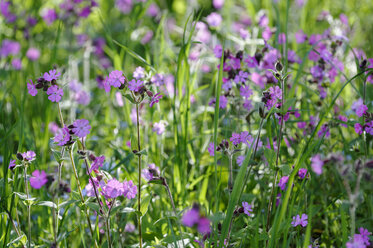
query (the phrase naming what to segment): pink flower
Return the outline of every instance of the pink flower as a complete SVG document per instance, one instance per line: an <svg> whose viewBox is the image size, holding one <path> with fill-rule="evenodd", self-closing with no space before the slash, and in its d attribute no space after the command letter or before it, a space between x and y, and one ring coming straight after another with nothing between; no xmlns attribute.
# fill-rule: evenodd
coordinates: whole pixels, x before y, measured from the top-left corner
<svg viewBox="0 0 373 248"><path fill-rule="evenodd" d="M304 43L307 39L307 35L302 31L304 30L300 30L295 34L296 42L300 44L300 43Z"/></svg>
<svg viewBox="0 0 373 248"><path fill-rule="evenodd" d="M60 129L59 130L54 138L54 142L57 143L58 146L63 146L67 144L70 141L71 137L69 131L69 129L65 126L64 128Z"/></svg>
<svg viewBox="0 0 373 248"><path fill-rule="evenodd" d="M83 138L89 134L90 132L91 126L89 125L89 121L84 119L79 119L74 122L72 130L75 135L81 138Z"/></svg>
<svg viewBox="0 0 373 248"><path fill-rule="evenodd" d="M145 69L139 66L140 67L137 67L133 73L133 77L138 80L142 78L144 78L145 74Z"/></svg>
<svg viewBox="0 0 373 248"><path fill-rule="evenodd" d="M219 44L217 45L216 45L214 49L214 53L216 58L221 58L223 50L221 45Z"/></svg>
<svg viewBox="0 0 373 248"><path fill-rule="evenodd" d="M11 160L9 164L8 169L12 169L10 170L14 169L15 165L16 167L16 160Z"/></svg>
<svg viewBox="0 0 373 248"><path fill-rule="evenodd" d="M143 81L134 79L132 80L128 83L128 87L131 91L138 92L139 92L139 91L143 86Z"/></svg>
<svg viewBox="0 0 373 248"><path fill-rule="evenodd" d="M208 149L207 149L211 157L212 155L212 158L215 154L216 147L214 147L214 143L212 142L211 142L208 147Z"/></svg>
<svg viewBox="0 0 373 248"><path fill-rule="evenodd" d="M93 170L97 170L100 167L102 167L105 159L105 156L103 155L101 156L95 157L95 158L89 170L90 174Z"/></svg>
<svg viewBox="0 0 373 248"><path fill-rule="evenodd" d="M112 87L119 87L123 84L124 84L125 77L123 76L123 72L118 70L113 70L109 75L108 81L109 85L114 86Z"/></svg>
<svg viewBox="0 0 373 248"><path fill-rule="evenodd" d="M249 202L242 202L242 205L244 209L244 213L248 215L250 217L252 213L253 209L252 211L252 206L247 203Z"/></svg>
<svg viewBox="0 0 373 248"><path fill-rule="evenodd" d="M149 106L152 107L153 107L154 104L159 102L159 100L164 96L159 94L161 93L158 93L154 95L151 100Z"/></svg>
<svg viewBox="0 0 373 248"><path fill-rule="evenodd" d="M45 72L43 76L43 77L45 80L50 82L51 81L54 79L55 80L59 79L58 78L61 74L61 73L56 71L56 69L52 69L54 70L50 70L49 73Z"/></svg>
<svg viewBox="0 0 373 248"><path fill-rule="evenodd" d="M214 8L219 9L221 9L223 7L224 3L225 0L213 0L212 3L214 7Z"/></svg>
<svg viewBox="0 0 373 248"><path fill-rule="evenodd" d="M137 186L135 186L131 179L130 181L124 181L123 184L123 189L124 193L123 194L127 199L131 199L135 198L135 197L137 193Z"/></svg>
<svg viewBox="0 0 373 248"><path fill-rule="evenodd" d="M291 223L293 227L295 227L299 225L303 226L301 227L306 227L308 223L308 216L306 214L302 214L301 218L299 215L295 216L293 216L293 221Z"/></svg>
<svg viewBox="0 0 373 248"><path fill-rule="evenodd" d="M57 18L57 14L55 10L53 9L48 9L43 16L42 16L44 20L47 24L49 27Z"/></svg>
<svg viewBox="0 0 373 248"><path fill-rule="evenodd" d="M253 92L250 88L249 86L243 85L242 85L240 89L240 92L241 96L248 98L253 94Z"/></svg>
<svg viewBox="0 0 373 248"><path fill-rule="evenodd" d="M245 156L241 156L243 155L239 156L238 156L236 160L236 163L240 166L242 166L242 164L245 158Z"/></svg>
<svg viewBox="0 0 373 248"><path fill-rule="evenodd" d="M48 182L46 174L44 171L39 172L39 170L35 170L32 174L32 177L30 177L30 184L33 188L38 189L39 189Z"/></svg>
<svg viewBox="0 0 373 248"><path fill-rule="evenodd" d="M279 186L281 190L285 190L285 188L289 178L289 176L284 176L281 178L280 179L278 186L278 188Z"/></svg>
<svg viewBox="0 0 373 248"><path fill-rule="evenodd" d="M356 133L360 135L363 133L363 128L361 124L359 123L355 123L354 128Z"/></svg>
<svg viewBox="0 0 373 248"><path fill-rule="evenodd" d="M52 102L59 102L64 94L63 90L56 85L53 85L49 87L47 91L48 99Z"/></svg>
<svg viewBox="0 0 373 248"><path fill-rule="evenodd" d="M301 168L300 170L299 168L298 175L300 179L304 179L307 173L307 169L305 168Z"/></svg>
<svg viewBox="0 0 373 248"><path fill-rule="evenodd" d="M324 161L322 160L320 155L316 155L311 158L311 167L314 172L318 175L321 175L322 173L322 168L324 164Z"/></svg>
<svg viewBox="0 0 373 248"><path fill-rule="evenodd" d="M264 83L265 83L264 79L259 73L253 72L251 75L251 80L257 85L261 88L264 88Z"/></svg>
<svg viewBox="0 0 373 248"><path fill-rule="evenodd" d="M36 96L38 92L36 88L34 83L33 83L31 79L30 78L30 83L27 83L28 93L33 96Z"/></svg>
<svg viewBox="0 0 373 248"><path fill-rule="evenodd" d="M202 234L207 234L211 232L210 224L210 220L208 218L204 217L203 217L199 219L198 224L197 230Z"/></svg>
<svg viewBox="0 0 373 248"><path fill-rule="evenodd" d="M222 21L222 19L221 15L215 12L212 13L206 17L206 20L210 27L219 27Z"/></svg>
<svg viewBox="0 0 373 248"><path fill-rule="evenodd" d="M164 122L160 121L162 122L156 123L153 124L153 128L152 131L157 133L159 135L163 134L165 130L165 126L166 126Z"/></svg>
<svg viewBox="0 0 373 248"><path fill-rule="evenodd" d="M193 208L184 213L184 214L181 221L182 221L183 225L187 226L188 227L192 227L196 224L198 223L200 216L198 207L193 207Z"/></svg>
<svg viewBox="0 0 373 248"><path fill-rule="evenodd" d="M118 181L119 180L114 179L110 179L102 188L102 193L106 199L116 198L124 194L123 184Z"/></svg>
<svg viewBox="0 0 373 248"><path fill-rule="evenodd" d="M26 55L31 61L35 61L39 59L40 55L40 51L38 49L34 48L33 49L32 47L28 49L26 53Z"/></svg>
<svg viewBox="0 0 373 248"><path fill-rule="evenodd" d="M352 104L351 109L360 117L361 117L365 114L368 109L366 105L363 104L363 100L361 98L359 99Z"/></svg>
<svg viewBox="0 0 373 248"><path fill-rule="evenodd" d="M31 161L35 159L36 157L36 155L34 151L29 151L22 153L22 155L23 159L27 161Z"/></svg>

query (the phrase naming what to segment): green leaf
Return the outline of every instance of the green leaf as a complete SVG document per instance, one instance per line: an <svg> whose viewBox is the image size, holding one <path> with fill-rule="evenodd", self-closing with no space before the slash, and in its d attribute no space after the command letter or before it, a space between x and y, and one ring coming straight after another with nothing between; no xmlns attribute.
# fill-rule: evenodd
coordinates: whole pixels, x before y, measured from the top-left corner
<svg viewBox="0 0 373 248"><path fill-rule="evenodd" d="M25 246L27 241L27 239L26 234L25 236L24 234L20 236L13 240L9 243L7 244L8 248L10 246L14 247L18 247Z"/></svg>
<svg viewBox="0 0 373 248"><path fill-rule="evenodd" d="M148 207L150 203L152 197L150 196L152 195L146 195L145 197L141 199L141 205L140 210L142 215L145 215L148 210Z"/></svg>
<svg viewBox="0 0 373 248"><path fill-rule="evenodd" d="M282 164L284 165L280 165L280 170L281 170L283 175L289 175L291 172L291 167L287 164Z"/></svg>
<svg viewBox="0 0 373 248"><path fill-rule="evenodd" d="M137 211L133 208L127 207L123 208L121 211L120 209L120 213L129 213Z"/></svg>
<svg viewBox="0 0 373 248"><path fill-rule="evenodd" d="M48 201L40 201L42 202L38 202L36 205L42 206L46 206L52 208L56 208L57 210L57 206L54 202Z"/></svg>
<svg viewBox="0 0 373 248"><path fill-rule="evenodd" d="M123 95L126 99L128 99L131 103L136 104L136 103L131 94L127 93Z"/></svg>
<svg viewBox="0 0 373 248"><path fill-rule="evenodd" d="M90 202L86 202L86 205L90 208L96 211L97 212L101 211L100 210L100 205L99 207L98 203Z"/></svg>

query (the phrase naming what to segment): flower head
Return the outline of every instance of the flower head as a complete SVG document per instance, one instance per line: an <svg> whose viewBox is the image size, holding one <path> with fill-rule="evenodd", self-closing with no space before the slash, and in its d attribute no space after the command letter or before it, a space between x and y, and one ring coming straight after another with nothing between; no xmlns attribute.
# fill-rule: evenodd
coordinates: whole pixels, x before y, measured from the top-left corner
<svg viewBox="0 0 373 248"><path fill-rule="evenodd" d="M118 181L119 180L114 179L110 179L102 188L102 193L106 199L116 198L124 194L123 184Z"/></svg>
<svg viewBox="0 0 373 248"><path fill-rule="evenodd" d="M182 221L183 225L187 226L188 227L192 227L196 224L198 223L200 216L199 212L199 208L195 206L193 208L184 213L183 218L182 216Z"/></svg>
<svg viewBox="0 0 373 248"><path fill-rule="evenodd" d="M52 102L59 102L64 94L63 90L56 85L53 85L49 87L47 91L48 99Z"/></svg>
<svg viewBox="0 0 373 248"><path fill-rule="evenodd" d="M16 160L10 160L10 162L8 168L8 169L13 170L16 165Z"/></svg>
<svg viewBox="0 0 373 248"><path fill-rule="evenodd" d="M115 87L119 88L125 81L125 77L123 76L123 72L118 70L113 70L109 75L108 80L108 84L114 87Z"/></svg>
<svg viewBox="0 0 373 248"><path fill-rule="evenodd" d="M33 96L36 96L38 92L34 83L33 83L31 79L30 78L30 83L27 83L28 93Z"/></svg>
<svg viewBox="0 0 373 248"><path fill-rule="evenodd" d="M133 73L133 78L134 78L138 80L144 78L145 74L145 69L141 67L137 67Z"/></svg>
<svg viewBox="0 0 373 248"><path fill-rule="evenodd" d="M81 138L83 138L87 136L90 132L91 126L89 125L89 121L85 119L77 119L79 120L75 120L75 121L73 124L72 132L77 136Z"/></svg>
<svg viewBox="0 0 373 248"><path fill-rule="evenodd" d="M159 102L159 100L164 96L159 94L161 93L158 93L154 95L151 100L149 106L152 107L153 107L154 104Z"/></svg>
<svg viewBox="0 0 373 248"><path fill-rule="evenodd" d="M153 128L152 131L157 133L159 135L163 134L165 130L166 125L165 123L161 121L162 122L158 122L157 124L157 122L153 124Z"/></svg>
<svg viewBox="0 0 373 248"><path fill-rule="evenodd" d="M248 202L242 202L242 205L244 209L244 213L250 217L252 213L253 209L252 211L252 207L249 203L248 205Z"/></svg>
<svg viewBox="0 0 373 248"><path fill-rule="evenodd" d="M33 161L36 157L36 155L34 151L28 151L23 153L22 152L22 156L24 160L29 161Z"/></svg>
<svg viewBox="0 0 373 248"><path fill-rule="evenodd" d="M65 126L64 128L60 129L57 132L55 137L54 138L54 142L57 143L58 146L63 146L65 145L71 140L71 136L69 132L69 129Z"/></svg>
<svg viewBox="0 0 373 248"><path fill-rule="evenodd" d="M140 90L143 86L143 81L134 79L130 81L129 80L128 87L131 91L137 92L141 91Z"/></svg>
<svg viewBox="0 0 373 248"><path fill-rule="evenodd" d="M105 156L103 155L96 157L95 158L92 164L91 165L89 172L91 173L93 170L97 170L100 167L102 167L105 159Z"/></svg>
<svg viewBox="0 0 373 248"><path fill-rule="evenodd" d="M324 164L324 161L322 160L320 155L316 155L311 158L311 167L314 172L318 175L321 175L322 173L322 168Z"/></svg>
<svg viewBox="0 0 373 248"><path fill-rule="evenodd" d="M207 234L211 232L210 221L209 219L205 217L201 217L198 222L198 225L197 230L202 234Z"/></svg>
<svg viewBox="0 0 373 248"><path fill-rule="evenodd" d="M38 189L39 189L48 182L46 173L43 171L39 172L39 170L35 170L32 174L32 177L30 179L30 184L33 188Z"/></svg>
<svg viewBox="0 0 373 248"><path fill-rule="evenodd" d="M131 199L135 198L135 197L137 193L137 186L135 185L134 184L132 180L128 181L124 181L122 185L123 189L123 194L125 198Z"/></svg>
<svg viewBox="0 0 373 248"><path fill-rule="evenodd" d="M301 168L300 170L299 168L298 175L300 179L304 179L307 173L307 169L305 168Z"/></svg>
<svg viewBox="0 0 373 248"><path fill-rule="evenodd" d="M293 227L295 227L299 225L303 226L301 227L306 227L308 223L308 216L306 214L302 214L301 218L299 215L295 216L293 216L293 221L291 223Z"/></svg>
<svg viewBox="0 0 373 248"><path fill-rule="evenodd" d="M57 80L61 74L59 71L58 73L56 69L52 69L54 70L50 70L49 72L45 72L43 76L43 78L47 81Z"/></svg>
<svg viewBox="0 0 373 248"><path fill-rule="evenodd" d="M289 176L282 176L284 177L280 178L278 186L279 186L281 190L285 190L287 182L288 182Z"/></svg>
<svg viewBox="0 0 373 248"><path fill-rule="evenodd" d="M149 181L153 179L155 177L153 176L158 176L160 175L160 171L159 167L158 167L153 163L149 164L148 163L148 168L142 170L142 175L145 179L145 180Z"/></svg>

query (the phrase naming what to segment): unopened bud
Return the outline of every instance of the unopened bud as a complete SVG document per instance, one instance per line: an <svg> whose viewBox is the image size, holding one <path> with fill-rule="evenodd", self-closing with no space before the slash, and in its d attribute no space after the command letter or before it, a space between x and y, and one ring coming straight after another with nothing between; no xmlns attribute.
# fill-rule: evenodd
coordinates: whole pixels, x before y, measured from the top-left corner
<svg viewBox="0 0 373 248"><path fill-rule="evenodd" d="M17 153L16 155L17 159L22 160L23 160L23 157L21 153Z"/></svg>
<svg viewBox="0 0 373 248"><path fill-rule="evenodd" d="M283 70L283 66L278 60L275 65L276 70L279 72L281 72Z"/></svg>

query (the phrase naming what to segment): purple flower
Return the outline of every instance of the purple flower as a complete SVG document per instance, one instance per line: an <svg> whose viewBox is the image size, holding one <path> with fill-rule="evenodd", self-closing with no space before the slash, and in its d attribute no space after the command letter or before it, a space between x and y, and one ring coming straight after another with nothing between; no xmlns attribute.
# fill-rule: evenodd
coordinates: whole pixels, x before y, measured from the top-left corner
<svg viewBox="0 0 373 248"><path fill-rule="evenodd" d="M20 51L21 47L19 42L5 39L2 42L2 44L0 50L0 57L6 57L9 55L17 55Z"/></svg>
<svg viewBox="0 0 373 248"><path fill-rule="evenodd" d="M363 128L361 124L359 123L355 123L354 128L356 133L360 135L363 133Z"/></svg>
<svg viewBox="0 0 373 248"><path fill-rule="evenodd" d="M369 238L369 237L372 233L370 232L366 229L362 227L360 227L359 230L359 232L366 245L370 245Z"/></svg>
<svg viewBox="0 0 373 248"><path fill-rule="evenodd" d="M36 155L34 151L29 151L22 153L22 155L23 159L27 161L31 161L35 159L36 157Z"/></svg>
<svg viewBox="0 0 373 248"><path fill-rule="evenodd" d="M49 87L47 91L48 99L52 102L59 102L64 94L63 90L56 85L53 85Z"/></svg>
<svg viewBox="0 0 373 248"><path fill-rule="evenodd" d="M259 73L255 72L254 71L251 75L251 80L257 85L261 88L264 88L264 83L265 83L264 79Z"/></svg>
<svg viewBox="0 0 373 248"><path fill-rule="evenodd" d="M215 154L216 147L214 147L214 143L212 142L210 143L209 144L208 149L207 149L210 155L210 156L214 156Z"/></svg>
<svg viewBox="0 0 373 248"><path fill-rule="evenodd" d="M126 14L130 13L133 7L133 3L132 0L116 0L115 4L118 9L123 13Z"/></svg>
<svg viewBox="0 0 373 248"><path fill-rule="evenodd" d="M289 176L284 176L280 178L278 186L278 188L279 186L281 190L285 190L287 182L288 182Z"/></svg>
<svg viewBox="0 0 373 248"><path fill-rule="evenodd" d="M250 217L252 213L253 209L252 211L252 206L247 203L249 202L242 202L242 205L244 209L244 213L248 215Z"/></svg>
<svg viewBox="0 0 373 248"><path fill-rule="evenodd" d="M96 157L95 158L89 170L90 174L93 170L97 170L100 167L102 167L105 159L105 156L103 155Z"/></svg>
<svg viewBox="0 0 373 248"><path fill-rule="evenodd" d="M141 67L137 67L133 73L133 78L134 78L138 80L142 78L144 78L145 74L145 69Z"/></svg>
<svg viewBox="0 0 373 248"><path fill-rule="evenodd" d="M49 27L57 18L57 14L55 10L53 9L48 9L43 16L42 16L44 20L47 24Z"/></svg>
<svg viewBox="0 0 373 248"><path fill-rule="evenodd" d="M33 96L36 96L38 92L36 88L34 83L33 83L31 79L30 78L30 83L27 83L28 93Z"/></svg>
<svg viewBox="0 0 373 248"><path fill-rule="evenodd" d="M197 230L202 234L207 234L211 232L210 224L210 220L208 218L204 217L203 217L199 219L198 224Z"/></svg>
<svg viewBox="0 0 373 248"><path fill-rule="evenodd" d="M219 107L220 109L224 109L226 108L228 103L228 99L223 95L221 96L220 97L220 103Z"/></svg>
<svg viewBox="0 0 373 248"><path fill-rule="evenodd" d="M74 97L78 104L87 105L90 103L91 99L90 94L85 91L81 90L82 91L77 92Z"/></svg>
<svg viewBox="0 0 373 248"><path fill-rule="evenodd" d="M293 227L295 227L299 225L303 226L301 227L306 227L308 223L308 216L306 214L302 214L301 218L299 215L295 216L293 216L293 221L291 223Z"/></svg>
<svg viewBox="0 0 373 248"><path fill-rule="evenodd" d="M164 122L160 121L162 122L158 122L157 124L157 122L153 124L153 128L152 131L157 133L159 135L163 134L165 130L165 126L166 126Z"/></svg>
<svg viewBox="0 0 373 248"><path fill-rule="evenodd" d="M10 162L8 168L8 169L13 170L16 165L16 160L10 160Z"/></svg>
<svg viewBox="0 0 373 248"><path fill-rule="evenodd" d="M77 136L81 138L83 138L87 136L90 132L91 126L89 125L89 121L85 119L77 119L79 120L75 120L75 121L73 124L72 132Z"/></svg>
<svg viewBox="0 0 373 248"><path fill-rule="evenodd" d="M158 6L156 6L158 5L153 3L148 7L147 14L147 15L151 17L155 17L159 15L158 14L160 13L160 10Z"/></svg>
<svg viewBox="0 0 373 248"><path fill-rule="evenodd" d="M149 106L152 107L153 107L154 104L159 102L159 100L164 96L159 94L161 93L158 93L154 95L151 100Z"/></svg>
<svg viewBox="0 0 373 248"><path fill-rule="evenodd" d="M307 35L302 31L304 30L299 30L295 35L296 41L298 44L303 43L307 40Z"/></svg>
<svg viewBox="0 0 373 248"><path fill-rule="evenodd" d="M225 0L213 0L212 3L214 7L214 8L219 9L221 9L223 7L224 3Z"/></svg>
<svg viewBox="0 0 373 248"><path fill-rule="evenodd" d="M271 38L272 34L272 33L271 29L267 26L268 27L265 27L262 33L262 38L266 41L267 41Z"/></svg>
<svg viewBox="0 0 373 248"><path fill-rule="evenodd" d="M250 135L248 131L244 131L240 133L240 142L245 144L249 147L251 147L251 143L252 144L254 140L251 135Z"/></svg>
<svg viewBox="0 0 373 248"><path fill-rule="evenodd" d="M151 80L155 85L156 86L158 87L164 85L165 81L164 83L164 79L165 79L163 74L157 74L159 73L155 74L156 75L152 76Z"/></svg>
<svg viewBox="0 0 373 248"><path fill-rule="evenodd" d="M143 86L143 81L134 79L132 80L128 83L128 87L131 91L138 92L139 92L139 91Z"/></svg>
<svg viewBox="0 0 373 248"><path fill-rule="evenodd" d="M317 154L318 155L313 156L311 159L311 167L313 171L314 172L318 175L321 175L322 173L322 168L324 164L324 162L321 158L321 156Z"/></svg>
<svg viewBox="0 0 373 248"><path fill-rule="evenodd" d="M212 13L206 17L206 20L210 27L219 27L222 21L222 19L221 15L215 12Z"/></svg>
<svg viewBox="0 0 373 248"><path fill-rule="evenodd" d="M247 99L245 99L243 105L243 106L247 111L251 111L252 107L253 107L252 102L251 100Z"/></svg>
<svg viewBox="0 0 373 248"><path fill-rule="evenodd" d="M198 207L193 207L193 208L184 213L184 214L181 221L182 221L183 225L187 226L188 227L192 227L196 224L198 223L200 216Z"/></svg>
<svg viewBox="0 0 373 248"><path fill-rule="evenodd" d="M249 56L243 61L246 62L248 67L251 68L257 68L255 67L259 66L258 62L255 57L255 56Z"/></svg>
<svg viewBox="0 0 373 248"><path fill-rule="evenodd" d="M65 126L64 128L60 129L57 132L55 137L54 138L54 142L57 143L58 146L63 146L67 144L70 141L71 137L70 132L69 134L69 129Z"/></svg>
<svg viewBox="0 0 373 248"><path fill-rule="evenodd" d="M241 137L239 133L232 133L232 138L231 136L230 140L234 145L239 145L241 142Z"/></svg>
<svg viewBox="0 0 373 248"><path fill-rule="evenodd" d="M137 193L137 188L134 184L132 180L128 181L124 181L122 185L124 193L123 194L127 199L131 199L135 198L135 197Z"/></svg>
<svg viewBox="0 0 373 248"><path fill-rule="evenodd" d="M288 58L289 63L299 63L303 62L301 60L294 51L289 49L288 51L288 55L287 60Z"/></svg>
<svg viewBox="0 0 373 248"><path fill-rule="evenodd" d="M140 42L142 43L140 44L144 44L143 45L148 43L152 40L153 36L153 32L154 31L150 30L149 31L148 30L142 38Z"/></svg>
<svg viewBox="0 0 373 248"><path fill-rule="evenodd" d="M136 229L135 225L131 223L127 223L124 230L125 232L130 233L134 232Z"/></svg>
<svg viewBox="0 0 373 248"><path fill-rule="evenodd" d="M304 179L307 173L307 169L305 168L301 168L300 170L299 168L298 175L300 179Z"/></svg>
<svg viewBox="0 0 373 248"><path fill-rule="evenodd" d="M245 156L240 155L240 156L237 157L236 161L239 166L242 166L243 161L245 160Z"/></svg>
<svg viewBox="0 0 373 248"><path fill-rule="evenodd" d="M241 82L244 83L246 82L249 76L249 74L248 73L241 70L240 70L238 74L235 76L234 81L234 82L239 83Z"/></svg>
<svg viewBox="0 0 373 248"><path fill-rule="evenodd" d="M339 115L338 119L342 121L343 122L347 122L348 120L349 119L345 116L341 115ZM341 127L342 126L347 128L347 124L341 123Z"/></svg>
<svg viewBox="0 0 373 248"><path fill-rule="evenodd" d="M119 180L114 179L110 179L102 188L102 193L106 199L115 198L119 197L120 196L124 194L123 184L118 181Z"/></svg>
<svg viewBox="0 0 373 248"><path fill-rule="evenodd" d="M12 63L12 67L16 70L21 70L22 68L22 63L21 59L17 58L14 58L11 63Z"/></svg>
<svg viewBox="0 0 373 248"><path fill-rule="evenodd" d="M373 120L365 124L365 131L371 135L373 136Z"/></svg>
<svg viewBox="0 0 373 248"><path fill-rule="evenodd" d="M54 79L55 80L59 79L58 78L61 74L61 73L56 71L56 69L52 69L54 70L50 70L49 73L45 72L43 76L43 77L45 80L50 82L51 81Z"/></svg>
<svg viewBox="0 0 373 248"><path fill-rule="evenodd" d="M310 72L315 80L320 81L322 81L324 73L323 74L323 69L320 67L316 65L316 66L311 67Z"/></svg>
<svg viewBox="0 0 373 248"><path fill-rule="evenodd" d="M318 134L319 139L320 138L325 135L325 137L329 137L330 136L329 127L327 124L324 124L320 129L317 134Z"/></svg>
<svg viewBox="0 0 373 248"><path fill-rule="evenodd" d="M125 77L123 76L123 72L118 70L113 70L109 75L108 81L109 85L114 86L112 87L119 87L123 84L124 84Z"/></svg>
<svg viewBox="0 0 373 248"><path fill-rule="evenodd" d="M46 173L43 171L39 172L39 170L35 170L32 174L32 177L30 177L30 183L31 187L36 188L34 189L39 189L48 182Z"/></svg>
<svg viewBox="0 0 373 248"><path fill-rule="evenodd" d="M366 248L367 246L365 244L364 238L360 235L359 234L355 234L352 240L352 237L346 244L346 248Z"/></svg>
<svg viewBox="0 0 373 248"><path fill-rule="evenodd" d="M158 176L160 175L160 171L159 167L158 167L153 163L149 164L148 163L148 168L142 170L142 175L145 179L145 180L149 181L153 179L155 175Z"/></svg>
<svg viewBox="0 0 373 248"><path fill-rule="evenodd" d="M216 58L221 58L223 50L221 45L219 44L217 45L216 45L214 49L214 53Z"/></svg>
<svg viewBox="0 0 373 248"><path fill-rule="evenodd" d="M26 55L31 61L35 61L39 59L40 55L40 51L38 49L30 47L27 51L26 54Z"/></svg>

